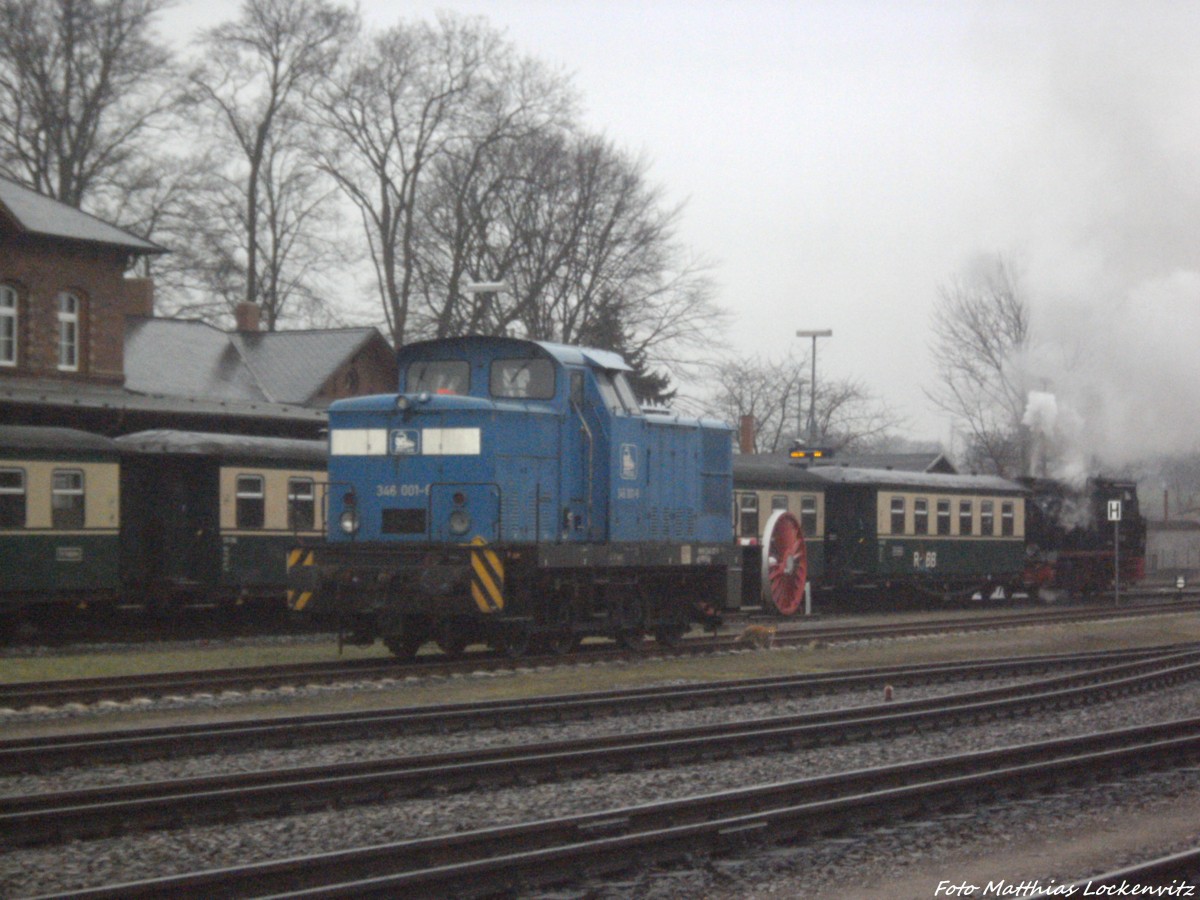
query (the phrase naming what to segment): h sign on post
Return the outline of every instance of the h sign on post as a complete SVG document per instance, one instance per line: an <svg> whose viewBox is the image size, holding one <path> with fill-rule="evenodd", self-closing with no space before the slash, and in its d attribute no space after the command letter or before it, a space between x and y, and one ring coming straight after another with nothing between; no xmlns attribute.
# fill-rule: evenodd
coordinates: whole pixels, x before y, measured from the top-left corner
<svg viewBox="0 0 1200 900"><path fill-rule="evenodd" d="M1107 519L1111 522L1119 522L1122 518L1122 500L1109 500L1107 503Z"/></svg>

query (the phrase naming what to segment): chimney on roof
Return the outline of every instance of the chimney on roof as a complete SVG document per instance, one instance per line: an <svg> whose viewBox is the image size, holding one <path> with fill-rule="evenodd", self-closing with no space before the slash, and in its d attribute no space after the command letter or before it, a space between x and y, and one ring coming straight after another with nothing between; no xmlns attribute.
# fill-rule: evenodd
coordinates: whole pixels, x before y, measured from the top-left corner
<svg viewBox="0 0 1200 900"><path fill-rule="evenodd" d="M241 332L258 332L260 328L261 312L257 304L245 301L239 303L235 309L236 331Z"/></svg>
<svg viewBox="0 0 1200 900"><path fill-rule="evenodd" d="M739 448L741 453L746 454L750 454L754 452L755 444L755 421L753 415L744 415L740 417L739 426Z"/></svg>

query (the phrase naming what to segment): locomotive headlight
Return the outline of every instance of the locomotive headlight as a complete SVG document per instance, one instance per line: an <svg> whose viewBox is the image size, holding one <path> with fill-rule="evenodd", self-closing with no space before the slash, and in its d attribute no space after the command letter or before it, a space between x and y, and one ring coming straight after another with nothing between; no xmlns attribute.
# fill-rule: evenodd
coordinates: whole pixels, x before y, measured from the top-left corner
<svg viewBox="0 0 1200 900"><path fill-rule="evenodd" d="M356 533L359 527L359 519L356 511L352 509L347 509L340 515L339 524L344 533L350 535Z"/></svg>
<svg viewBox="0 0 1200 900"><path fill-rule="evenodd" d="M462 535L468 532L471 526L471 519L468 513L463 510L455 510L450 514L449 521L449 526L452 533L456 535Z"/></svg>
<svg viewBox="0 0 1200 900"><path fill-rule="evenodd" d="M395 405L397 409L402 412L407 411L411 405L410 399L404 395L400 395L397 399Z"/></svg>

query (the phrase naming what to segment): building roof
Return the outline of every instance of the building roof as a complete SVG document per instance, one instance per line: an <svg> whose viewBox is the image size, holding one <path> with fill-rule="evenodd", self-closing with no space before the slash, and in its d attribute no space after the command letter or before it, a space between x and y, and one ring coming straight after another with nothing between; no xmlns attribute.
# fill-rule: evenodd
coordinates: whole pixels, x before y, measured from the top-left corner
<svg viewBox="0 0 1200 900"><path fill-rule="evenodd" d="M170 395L164 392L138 393L113 385L103 385L49 378L6 377L0 380L0 409L7 405L68 411L108 413L118 417L133 413L156 416L181 415L207 419L227 419L260 422L293 423L308 423L314 431L323 426L327 417L324 410L296 405L194 396Z"/></svg>
<svg viewBox="0 0 1200 900"><path fill-rule="evenodd" d="M383 340L376 329L371 327L329 330L227 333L201 321L151 318L130 318L127 322L124 363L127 389L132 391L270 404L306 404L312 401L333 374L371 340Z"/></svg>
<svg viewBox="0 0 1200 900"><path fill-rule="evenodd" d="M10 179L0 176L0 212L5 212L21 232L48 237L107 245L142 254L163 253L168 251L155 243L145 240L67 204L41 194Z"/></svg>

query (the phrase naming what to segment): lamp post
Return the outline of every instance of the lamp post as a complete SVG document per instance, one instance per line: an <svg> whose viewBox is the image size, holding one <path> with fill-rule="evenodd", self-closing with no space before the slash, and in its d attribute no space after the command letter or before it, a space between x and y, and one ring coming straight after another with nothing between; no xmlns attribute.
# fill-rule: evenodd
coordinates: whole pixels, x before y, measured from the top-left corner
<svg viewBox="0 0 1200 900"><path fill-rule="evenodd" d="M823 330L801 330L796 332L796 336L800 338L812 338L812 343L810 392L810 405L808 425L808 437L810 447L816 444L815 406L817 339L821 337L832 337L832 329Z"/></svg>
<svg viewBox="0 0 1200 900"><path fill-rule="evenodd" d="M490 304L492 297L496 294L508 291L506 282L499 281L494 281L492 282L473 282L466 285L462 288L463 293L470 294L481 294L486 295L484 300L485 308L485 314L490 313Z"/></svg>

